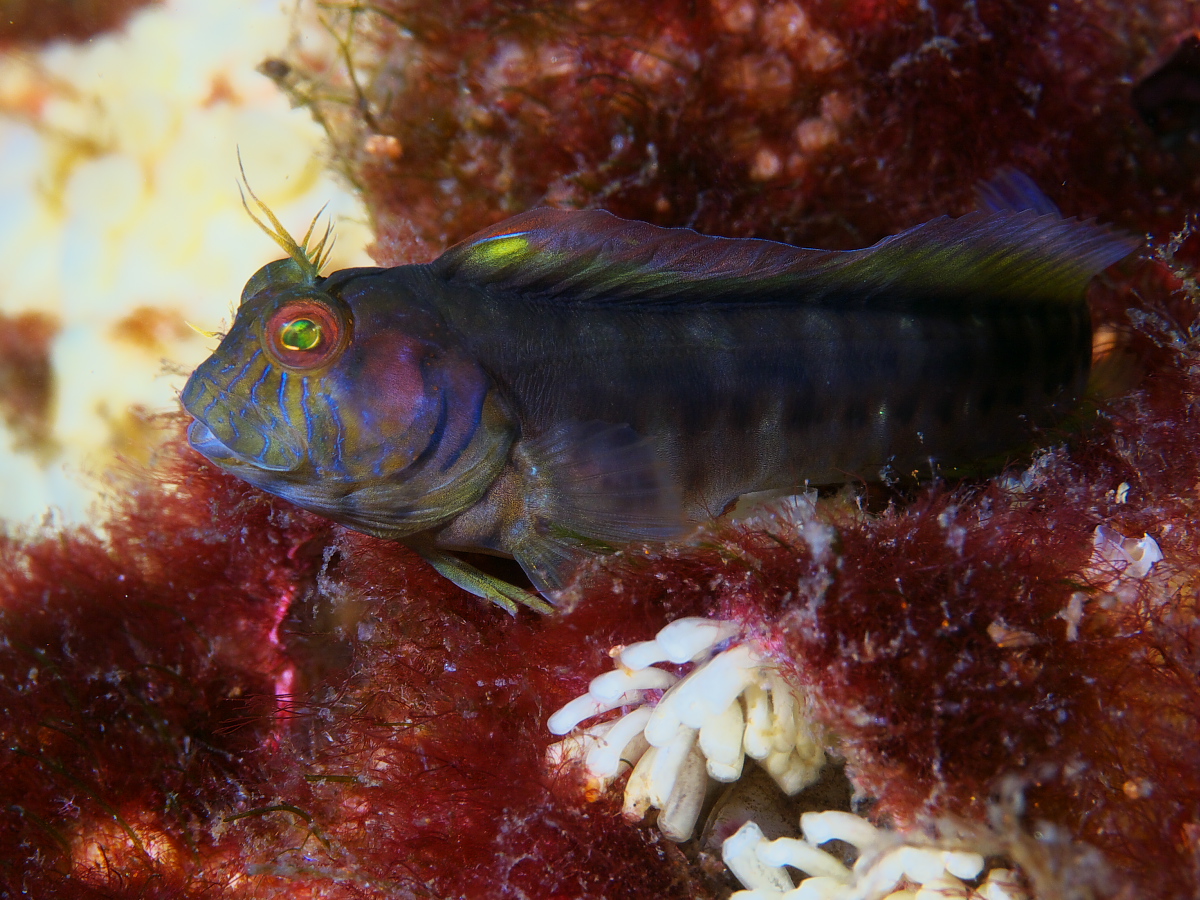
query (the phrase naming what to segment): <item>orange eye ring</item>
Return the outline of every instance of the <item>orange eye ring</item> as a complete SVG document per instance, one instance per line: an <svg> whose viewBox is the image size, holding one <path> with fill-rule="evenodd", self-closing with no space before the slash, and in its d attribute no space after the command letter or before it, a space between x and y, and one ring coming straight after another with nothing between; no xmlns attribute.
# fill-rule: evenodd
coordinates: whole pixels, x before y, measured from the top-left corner
<svg viewBox="0 0 1200 900"><path fill-rule="evenodd" d="M318 298L306 297L283 302L266 320L262 336L264 347L281 365L294 370L309 371L326 365L342 352L349 336L349 324L342 312Z"/></svg>

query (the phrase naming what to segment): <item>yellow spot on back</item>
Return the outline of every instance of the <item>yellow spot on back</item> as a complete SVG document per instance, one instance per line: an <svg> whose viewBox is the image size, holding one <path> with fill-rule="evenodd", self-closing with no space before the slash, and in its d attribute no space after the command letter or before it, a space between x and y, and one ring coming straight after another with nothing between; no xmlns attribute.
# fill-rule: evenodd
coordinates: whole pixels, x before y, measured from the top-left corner
<svg viewBox="0 0 1200 900"><path fill-rule="evenodd" d="M475 247L473 254L478 262L493 265L509 262L527 253L529 248L529 241L525 236L521 235L499 237L482 242Z"/></svg>

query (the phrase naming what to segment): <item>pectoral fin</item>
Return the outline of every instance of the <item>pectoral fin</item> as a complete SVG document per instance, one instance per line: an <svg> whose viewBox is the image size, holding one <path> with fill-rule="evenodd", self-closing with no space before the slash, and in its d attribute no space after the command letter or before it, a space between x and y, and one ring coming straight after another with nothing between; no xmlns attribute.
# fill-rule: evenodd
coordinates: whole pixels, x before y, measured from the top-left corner
<svg viewBox="0 0 1200 900"><path fill-rule="evenodd" d="M508 547L536 587L545 593L561 589L588 556L615 550L628 544L663 541L682 535L690 528L684 516L680 489L655 441L638 434L628 426L596 422L563 424L518 448L517 455L527 474L523 514L513 523L508 536Z"/></svg>

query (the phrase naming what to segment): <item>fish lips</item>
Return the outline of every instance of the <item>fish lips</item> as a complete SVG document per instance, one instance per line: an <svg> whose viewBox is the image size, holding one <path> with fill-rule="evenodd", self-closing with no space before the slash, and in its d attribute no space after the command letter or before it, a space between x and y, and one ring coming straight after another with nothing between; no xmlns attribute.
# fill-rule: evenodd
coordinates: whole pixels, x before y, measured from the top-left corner
<svg viewBox="0 0 1200 900"><path fill-rule="evenodd" d="M227 461L234 462L238 461L236 455L214 435L207 425L198 419L193 418L187 429L187 437L189 445L198 452L215 462L222 463Z"/></svg>
<svg viewBox="0 0 1200 900"><path fill-rule="evenodd" d="M298 437L290 427L276 419L268 419L261 410L246 401L237 414L230 411L235 399L227 395L214 403L203 402L225 392L213 382L194 373L181 395L182 406L194 418L187 431L189 445L214 463L226 469L237 469L239 476L254 482L252 471L273 472L292 472L302 467L305 458ZM235 417L241 420L241 429L234 421ZM242 448L254 445L253 452ZM198 410L203 406L206 414L202 415ZM212 409L217 415L206 415Z"/></svg>

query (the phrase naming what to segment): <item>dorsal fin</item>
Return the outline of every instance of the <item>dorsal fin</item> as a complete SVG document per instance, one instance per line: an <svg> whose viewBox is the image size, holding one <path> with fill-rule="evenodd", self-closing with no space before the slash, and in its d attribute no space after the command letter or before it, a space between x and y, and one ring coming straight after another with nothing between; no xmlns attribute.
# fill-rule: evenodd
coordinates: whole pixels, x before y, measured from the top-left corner
<svg viewBox="0 0 1200 900"><path fill-rule="evenodd" d="M810 269L837 255L829 251L809 250L770 241L703 236L688 228L666 228L619 218L603 210L568 211L543 208L523 213L483 231L449 249L433 264L443 277L525 293L537 293L583 301L601 298L606 302L670 297L683 285L717 281L734 282L749 277L759 280L793 271Z"/></svg>
<svg viewBox="0 0 1200 900"><path fill-rule="evenodd" d="M995 212L1032 210L1040 215L1054 215L1062 218L1061 210L1038 186L1029 176L1014 167L1006 166L996 171L993 177L976 185L977 207L982 210Z"/></svg>
<svg viewBox="0 0 1200 900"><path fill-rule="evenodd" d="M801 248L771 241L704 236L685 228L665 228L619 218L603 211L532 210L490 228L453 247L431 265L441 277L553 303L663 305L679 303L800 302L857 302L899 306L932 302L1016 302L1077 301L1090 277L1133 251L1140 242L1109 227L1010 205L953 218L941 217L859 250L839 252Z"/></svg>

